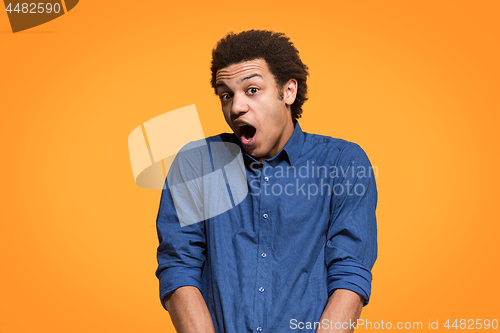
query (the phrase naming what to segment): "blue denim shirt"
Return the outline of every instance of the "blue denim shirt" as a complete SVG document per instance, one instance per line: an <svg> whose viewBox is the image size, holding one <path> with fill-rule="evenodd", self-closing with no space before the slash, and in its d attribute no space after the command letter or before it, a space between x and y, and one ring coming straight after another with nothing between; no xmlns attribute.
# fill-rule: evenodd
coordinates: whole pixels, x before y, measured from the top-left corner
<svg viewBox="0 0 500 333"><path fill-rule="evenodd" d="M374 171L364 151L356 144L342 140L303 132L297 122L294 131L284 148L276 156L261 163L244 153L244 161L248 193L243 200L227 211L197 223L181 226L167 181L163 191L157 221L157 230L159 238L157 276L160 283L160 298L163 304L164 297L181 286L194 286L200 290L211 314L216 332L290 332L300 322L318 322L330 295L338 288L351 290L364 297L364 305L369 303L372 276L371 271L377 256L377 239L376 216L377 194ZM232 142L238 145L238 139L232 133L206 138L207 142Z"/></svg>

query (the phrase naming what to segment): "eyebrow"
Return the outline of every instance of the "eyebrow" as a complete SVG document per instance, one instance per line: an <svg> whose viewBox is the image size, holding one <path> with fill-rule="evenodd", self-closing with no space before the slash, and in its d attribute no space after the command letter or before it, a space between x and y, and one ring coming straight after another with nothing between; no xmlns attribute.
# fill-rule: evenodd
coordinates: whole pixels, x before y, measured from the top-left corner
<svg viewBox="0 0 500 333"><path fill-rule="evenodd" d="M246 80L250 79L254 77L258 77L263 78L260 74L256 73L252 73L254 74L250 74L249 76L243 78L240 82L242 82Z"/></svg>
<svg viewBox="0 0 500 333"><path fill-rule="evenodd" d="M261 75L257 73L254 73L247 76L240 80L240 82L242 82L246 80L248 80L254 77L258 77L263 78L262 75ZM223 82L220 82L216 83L216 88L220 87L224 87L228 88L228 86Z"/></svg>
<svg viewBox="0 0 500 333"><path fill-rule="evenodd" d="M216 84L216 88L223 87L229 88L228 87L224 82L219 82L217 83Z"/></svg>

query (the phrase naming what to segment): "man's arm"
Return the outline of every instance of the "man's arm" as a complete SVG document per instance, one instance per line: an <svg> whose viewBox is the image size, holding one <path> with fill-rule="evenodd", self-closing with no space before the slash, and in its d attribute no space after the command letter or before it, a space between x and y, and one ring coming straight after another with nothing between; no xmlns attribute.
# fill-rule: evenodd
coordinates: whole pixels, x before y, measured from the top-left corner
<svg viewBox="0 0 500 333"><path fill-rule="evenodd" d="M192 181L200 178L200 167L203 163L199 156L199 151L185 146L185 153L178 153L169 171L162 194L157 220L157 228L159 243L157 253L158 267L155 275L159 278L160 299L162 304L169 312L176 331L180 333L211 333L215 331L209 311L201 292L202 284L202 274L206 259L206 242L205 223L198 213L203 209L203 199L198 182Z"/></svg>
<svg viewBox="0 0 500 333"><path fill-rule="evenodd" d="M362 307L368 304L371 294L372 268L377 256L377 232L375 211L377 203L377 193L373 169L367 156L359 146L351 144L342 151L336 166L342 170L356 170L356 172L347 172L335 178L335 186L340 187L343 191L333 192L331 208L331 221L327 234L327 241L325 249L325 261L328 273L327 284L329 299L321 318L328 322L333 321L333 329L330 324L327 330L322 324L319 333L328 332L353 332L355 324L361 313ZM338 322L337 327L341 329L335 329L335 322Z"/></svg>
<svg viewBox="0 0 500 333"><path fill-rule="evenodd" d="M170 314L171 319L175 328L178 333L215 333L212 319L204 299L198 288L191 286L185 286L177 289L165 297L164 303Z"/></svg>
<svg viewBox="0 0 500 333"><path fill-rule="evenodd" d="M321 323L320 328L315 332L320 333L340 332L345 333L354 331L354 324L360 316L364 301L363 297L352 291L344 289L337 289L330 297L321 317L320 322ZM325 318L328 322L328 328L323 325Z"/></svg>

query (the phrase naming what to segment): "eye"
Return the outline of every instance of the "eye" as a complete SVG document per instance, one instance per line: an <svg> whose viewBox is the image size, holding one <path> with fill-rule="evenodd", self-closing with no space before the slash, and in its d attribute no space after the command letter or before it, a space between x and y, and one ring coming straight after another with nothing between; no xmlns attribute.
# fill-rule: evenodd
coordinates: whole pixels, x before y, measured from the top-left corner
<svg viewBox="0 0 500 333"><path fill-rule="evenodd" d="M255 87L252 87L247 90L247 92L251 93L249 94L254 94L258 92L259 90L259 89Z"/></svg>
<svg viewBox="0 0 500 333"><path fill-rule="evenodd" d="M225 93L221 95L220 96L221 101L226 101L231 97L230 94L226 93Z"/></svg>

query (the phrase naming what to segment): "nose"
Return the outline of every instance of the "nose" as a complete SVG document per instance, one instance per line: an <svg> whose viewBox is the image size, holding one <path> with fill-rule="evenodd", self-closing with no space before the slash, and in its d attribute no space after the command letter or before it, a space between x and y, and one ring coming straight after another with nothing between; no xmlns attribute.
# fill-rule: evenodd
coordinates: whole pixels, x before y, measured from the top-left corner
<svg viewBox="0 0 500 333"><path fill-rule="evenodd" d="M233 118L234 119L239 118L238 117L247 112L248 112L249 108L246 97L244 94L240 94L236 93L233 97L231 109L231 114Z"/></svg>

